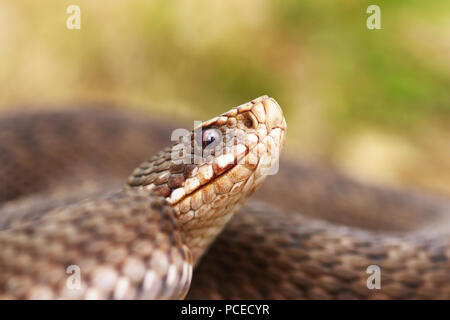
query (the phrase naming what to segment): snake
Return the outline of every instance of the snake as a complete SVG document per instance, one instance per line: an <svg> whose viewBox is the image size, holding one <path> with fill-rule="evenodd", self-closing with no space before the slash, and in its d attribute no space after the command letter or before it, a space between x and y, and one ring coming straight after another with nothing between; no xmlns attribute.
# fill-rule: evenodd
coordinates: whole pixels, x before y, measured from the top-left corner
<svg viewBox="0 0 450 320"><path fill-rule="evenodd" d="M173 130L173 124L162 119L145 117L110 108L94 106L43 111L11 112L0 117L0 278L0 299L450 299L450 202L446 196L416 191L369 185L355 180L331 168L291 157L280 157L287 130L283 111L274 98L262 96L195 126L193 130Z"/></svg>

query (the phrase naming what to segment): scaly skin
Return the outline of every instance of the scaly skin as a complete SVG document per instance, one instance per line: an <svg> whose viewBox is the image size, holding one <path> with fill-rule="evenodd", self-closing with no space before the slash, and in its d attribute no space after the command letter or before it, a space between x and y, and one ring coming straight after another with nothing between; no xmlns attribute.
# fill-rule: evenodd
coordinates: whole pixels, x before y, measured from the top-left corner
<svg viewBox="0 0 450 320"><path fill-rule="evenodd" d="M270 178L252 198L260 199L244 206L215 241L194 272L193 281L188 298L240 298L319 299L326 298L449 299L450 242L449 203L447 199L411 192L368 186L354 181L331 170L299 161L282 160L278 174ZM0 172L3 179L0 183L0 228L10 228L24 220L37 221L46 212L55 207L63 207L55 212L82 210L84 205L77 202L88 196L94 197L97 205L112 206L101 194L117 190L134 166L163 148L170 136L172 125L161 121L128 116L117 112L82 110L12 115L0 118ZM106 295L98 290L90 290L88 298L160 298L175 297L171 291L154 289L167 280L164 276L144 296L131 281L127 287L124 280L116 296ZM126 211L152 201L147 195L146 187L136 187L145 193L137 198L127 196L116 203ZM381 266L381 290L367 289L367 265L375 264ZM185 295L183 281L178 281L179 298ZM27 261L16 256L10 260L19 266ZM42 289L37 297L55 297ZM173 215L180 215L181 201ZM209 243L201 245L200 256ZM181 267L186 258L176 259ZM136 261L135 254L130 254L131 262ZM76 298L86 298L86 295L71 295ZM117 254L119 260L129 256ZM89 252L90 257L97 257L97 253ZM98 229L102 229L104 222L99 222ZM37 265L45 269L45 264Z"/></svg>

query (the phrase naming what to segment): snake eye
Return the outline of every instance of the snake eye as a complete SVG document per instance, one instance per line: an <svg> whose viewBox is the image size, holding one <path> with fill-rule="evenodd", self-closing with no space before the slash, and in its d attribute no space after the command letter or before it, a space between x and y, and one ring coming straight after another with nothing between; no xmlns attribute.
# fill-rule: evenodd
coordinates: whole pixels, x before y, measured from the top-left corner
<svg viewBox="0 0 450 320"><path fill-rule="evenodd" d="M218 129L214 128L210 128L205 130L202 132L202 145L203 149L208 148L213 148L218 145L221 139L221 133Z"/></svg>

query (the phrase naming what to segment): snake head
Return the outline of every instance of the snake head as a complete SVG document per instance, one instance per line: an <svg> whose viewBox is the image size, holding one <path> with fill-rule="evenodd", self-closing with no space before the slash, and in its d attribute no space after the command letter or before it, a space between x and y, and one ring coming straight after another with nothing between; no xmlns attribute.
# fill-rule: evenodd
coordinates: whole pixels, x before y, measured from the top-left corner
<svg viewBox="0 0 450 320"><path fill-rule="evenodd" d="M148 190L155 194L166 197L167 202L174 207L178 219L185 231L187 242L191 241L202 251L223 228L236 210L257 188L268 175L276 173L280 151L285 141L286 123L281 108L273 98L262 96L232 109L212 119L197 124L192 131L182 131L177 142L137 168L128 181L129 187Z"/></svg>

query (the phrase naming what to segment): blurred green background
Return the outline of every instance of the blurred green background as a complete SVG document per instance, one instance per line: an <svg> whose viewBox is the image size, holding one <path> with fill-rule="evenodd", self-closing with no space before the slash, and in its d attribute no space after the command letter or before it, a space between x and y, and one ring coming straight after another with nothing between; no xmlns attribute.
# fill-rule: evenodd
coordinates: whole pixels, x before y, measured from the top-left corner
<svg viewBox="0 0 450 320"><path fill-rule="evenodd" d="M185 120L206 119L264 93L275 97L284 109L288 124L287 154L332 165L358 178L376 183L407 186L450 194L450 0L345 1L307 0L197 1L193 0L153 1L30 1L2 0L0 4L0 111L59 105L76 101L106 101L146 112ZM368 4L378 4L381 9L381 30L369 30L366 26ZM81 30L66 29L67 8L71 3L81 7Z"/></svg>

